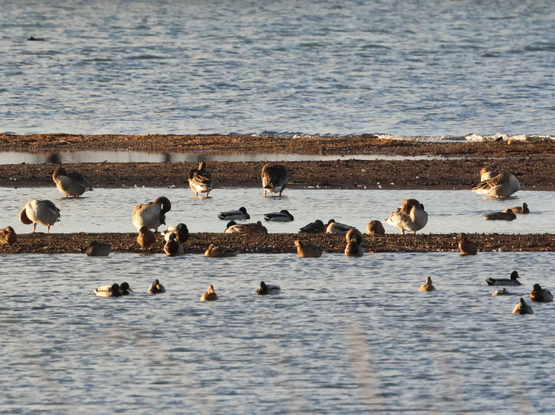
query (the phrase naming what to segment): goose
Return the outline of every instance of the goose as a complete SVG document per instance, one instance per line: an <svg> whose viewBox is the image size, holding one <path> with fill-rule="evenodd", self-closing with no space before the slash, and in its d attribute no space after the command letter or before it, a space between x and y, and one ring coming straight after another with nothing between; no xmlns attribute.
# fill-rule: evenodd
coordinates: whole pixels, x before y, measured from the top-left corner
<svg viewBox="0 0 555 415"><path fill-rule="evenodd" d="M203 162L199 163L198 169L192 169L189 174L188 179L189 185L195 194L195 197L199 197L199 193L206 193L205 197L208 198L209 193L213 187L213 180L211 175L206 169L206 164L203 160Z"/></svg>
<svg viewBox="0 0 555 415"><path fill-rule="evenodd" d="M66 198L70 197L79 197L87 190L92 191L94 190L85 178L80 173L76 172L67 173L64 167L58 166L52 174L52 178L55 183L58 190L64 194Z"/></svg>
<svg viewBox="0 0 555 415"><path fill-rule="evenodd" d="M506 290L506 288L502 288L502 289L494 291L492 294L492 296L498 296L511 295L513 294Z"/></svg>
<svg viewBox="0 0 555 415"><path fill-rule="evenodd" d="M286 210L281 210L280 212L276 212L272 213L264 214L264 218L267 222L268 221L289 222L294 220L294 217Z"/></svg>
<svg viewBox="0 0 555 415"><path fill-rule="evenodd" d="M214 289L213 285L210 285L205 293L204 292L200 298L200 301L214 301L218 300L218 297L214 290Z"/></svg>
<svg viewBox="0 0 555 415"><path fill-rule="evenodd" d="M179 223L176 227L172 226L168 227L166 231L164 233L164 239L165 241L169 241L169 236L171 233L175 233L176 237L179 242L183 244L184 243L189 239L189 231L187 227L184 223Z"/></svg>
<svg viewBox="0 0 555 415"><path fill-rule="evenodd" d="M33 234L36 230L37 223L46 226L49 234L50 227L60 220L60 210L49 200L42 200L32 199L27 202L20 212L19 217L21 222L25 224L33 224Z"/></svg>
<svg viewBox="0 0 555 415"><path fill-rule="evenodd" d="M238 250L239 249L219 246L217 246L213 244L211 244L205 252L204 255L207 257L217 258L226 257L233 257L237 256Z"/></svg>
<svg viewBox="0 0 555 415"><path fill-rule="evenodd" d="M519 302L515 307L512 312L514 314L524 315L529 314L534 314L534 312L531 306L526 303L522 297Z"/></svg>
<svg viewBox="0 0 555 415"><path fill-rule="evenodd" d="M183 254L184 250L183 251L183 247L181 244L177 239L177 235L173 232L169 234L169 240L165 243L164 250L167 256L177 256Z"/></svg>
<svg viewBox="0 0 555 415"><path fill-rule="evenodd" d="M5 245L10 245L16 242L17 240L17 235L14 230L11 226L7 226L7 227L1 230L0 231L0 244Z"/></svg>
<svg viewBox="0 0 555 415"><path fill-rule="evenodd" d="M384 221L387 223L394 226L401 231L404 236L405 231L412 231L415 235L417 230L421 230L427 224L428 218L428 214L424 209L424 205L420 203L415 199L405 199L402 206L391 212L390 216Z"/></svg>
<svg viewBox="0 0 555 415"><path fill-rule="evenodd" d="M250 215L248 214L246 208L242 207L237 210L232 210L218 213L218 218L222 220L243 220L250 219Z"/></svg>
<svg viewBox="0 0 555 415"><path fill-rule="evenodd" d="M259 221L255 223L242 224L238 224L234 221L230 221L227 225L225 233L230 233L253 234L268 234L267 228L263 226L261 222Z"/></svg>
<svg viewBox="0 0 555 415"><path fill-rule="evenodd" d="M492 170L490 171L489 172L487 168L482 168L480 172L480 180L481 182L484 181L491 179L498 175L502 173L501 171Z"/></svg>
<svg viewBox="0 0 555 415"><path fill-rule="evenodd" d="M348 225L337 222L334 219L330 219L326 228L326 233L337 234L346 234L349 230L353 228L353 226Z"/></svg>
<svg viewBox="0 0 555 415"><path fill-rule="evenodd" d="M276 285L264 284L266 283L262 281L259 288L257 289L255 294L258 295L267 295L276 294L280 293L280 287Z"/></svg>
<svg viewBox="0 0 555 415"><path fill-rule="evenodd" d="M322 257L323 249L316 244L308 243L299 240L295 240L294 243L297 249L297 252L300 258L311 258Z"/></svg>
<svg viewBox="0 0 555 415"><path fill-rule="evenodd" d="M299 233L323 233L326 231L326 227L321 220L318 219L304 226L305 227L300 228Z"/></svg>
<svg viewBox="0 0 555 415"><path fill-rule="evenodd" d="M156 294L165 293L166 291L165 287L160 283L158 279L155 279L150 286L147 291L148 294Z"/></svg>
<svg viewBox="0 0 555 415"><path fill-rule="evenodd" d="M345 255L348 256L354 256L359 257L363 255L365 250L362 246L362 238L358 235L354 235L352 239L348 243L345 249Z"/></svg>
<svg viewBox="0 0 555 415"><path fill-rule="evenodd" d="M553 295L548 290L544 289L539 285L541 284L534 284L533 289L530 294L530 299L534 302L552 302L553 300Z"/></svg>
<svg viewBox="0 0 555 415"><path fill-rule="evenodd" d="M140 245L142 249L150 249L153 244L155 243L156 239L156 237L154 233L149 229L145 226L144 226L139 229L139 234L137 238L137 241L139 245Z"/></svg>
<svg viewBox="0 0 555 415"><path fill-rule="evenodd" d="M508 212L506 211L510 210L515 214L526 214L530 213L527 203L523 203L523 205L522 206L518 206L512 207L509 209L504 210L503 212Z"/></svg>
<svg viewBox="0 0 555 415"><path fill-rule="evenodd" d="M90 256L107 256L110 254L112 246L110 243L101 243L97 241L91 241L86 251L87 255Z"/></svg>
<svg viewBox="0 0 555 415"><path fill-rule="evenodd" d="M274 193L279 193L279 196L282 196L282 193L288 183L289 178L289 174L287 170L283 165L266 163L263 167L261 173L262 185L264 192L264 196L266 196L267 192Z"/></svg>
<svg viewBox="0 0 555 415"><path fill-rule="evenodd" d="M502 286L517 286L522 285L517 279L521 278L520 277L517 271L513 271L511 274L510 279L500 279L488 278L484 281L486 281L488 285L493 286L491 285Z"/></svg>
<svg viewBox="0 0 555 415"><path fill-rule="evenodd" d="M374 220L367 224L367 233L371 235L385 235L385 230L382 223L380 221Z"/></svg>
<svg viewBox="0 0 555 415"><path fill-rule="evenodd" d="M520 189L520 183L516 177L516 176L508 172L503 172L490 179L482 181L472 188L472 191L493 197L502 198L508 197Z"/></svg>
<svg viewBox="0 0 555 415"><path fill-rule="evenodd" d="M138 229L145 226L149 229L154 229L156 233L158 229L162 224L165 224L165 214L171 210L171 203L167 197L159 197L153 202L145 204L139 204L134 207L132 218L133 225Z"/></svg>
<svg viewBox="0 0 555 415"><path fill-rule="evenodd" d="M516 219L516 215L513 213L512 209L507 209L506 211L490 213L484 215L485 220L500 220L511 221L515 219Z"/></svg>
<svg viewBox="0 0 555 415"><path fill-rule="evenodd" d="M476 255L477 253L477 245L473 242L469 240L466 234L462 233L458 235L458 241L459 239L458 247L461 253L461 256L472 255Z"/></svg>
<svg viewBox="0 0 555 415"><path fill-rule="evenodd" d="M435 288L432 284L432 280L431 277L427 277L426 282L425 284L424 284L419 287L419 291L426 291L426 292L435 290Z"/></svg>

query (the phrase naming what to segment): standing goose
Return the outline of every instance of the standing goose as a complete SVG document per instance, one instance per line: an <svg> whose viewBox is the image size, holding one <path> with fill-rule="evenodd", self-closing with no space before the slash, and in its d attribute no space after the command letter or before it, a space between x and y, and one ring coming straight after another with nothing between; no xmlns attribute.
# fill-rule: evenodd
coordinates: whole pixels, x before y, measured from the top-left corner
<svg viewBox="0 0 555 415"><path fill-rule="evenodd" d="M523 205L522 206L518 206L512 207L509 209L504 210L504 212L508 212L508 210L510 210L515 214L526 214L530 213L527 203L523 203Z"/></svg>
<svg viewBox="0 0 555 415"><path fill-rule="evenodd" d="M466 234L462 233L458 235L458 241L459 239L458 247L461 253L461 256L472 255L476 255L477 253L477 245L473 242L469 240Z"/></svg>
<svg viewBox="0 0 555 415"><path fill-rule="evenodd" d="M97 241L91 241L86 251L87 255L90 256L107 256L110 254L112 246L110 243L100 243Z"/></svg>
<svg viewBox="0 0 555 415"><path fill-rule="evenodd" d="M516 176L508 172L504 172L490 179L482 181L471 189L473 192L499 198L507 198L520 189L520 183L516 177Z"/></svg>
<svg viewBox="0 0 555 415"><path fill-rule="evenodd" d="M158 279L155 279L150 286L147 291L148 294L156 294L165 293L166 291L165 287L160 283Z"/></svg>
<svg viewBox="0 0 555 415"><path fill-rule="evenodd" d="M265 214L263 216L266 221L267 221L289 222L294 220L294 217L286 210L281 210L280 212L276 212Z"/></svg>
<svg viewBox="0 0 555 415"><path fill-rule="evenodd" d="M412 231L415 235L417 230L421 230L427 224L428 218L428 214L424 209L424 205L420 203L415 199L405 199L402 206L391 212L390 216L384 221L387 223L394 226L402 232L403 235L407 231Z"/></svg>
<svg viewBox="0 0 555 415"><path fill-rule="evenodd" d="M166 243L164 247L164 252L169 256L177 256L183 254L184 250L183 251L183 247L181 244L177 239L176 234L172 232L172 233L169 234L169 239Z"/></svg>
<svg viewBox="0 0 555 415"><path fill-rule="evenodd" d="M419 291L425 291L427 292L436 290L434 289L436 288L432 285L432 281L431 277L427 277L426 281L427 282L419 287Z"/></svg>
<svg viewBox="0 0 555 415"><path fill-rule="evenodd" d="M283 191L288 183L289 178L289 174L286 168L282 165L276 164L272 164L268 163L263 166L261 174L262 184L265 197L267 192L274 193L279 193L279 196L281 196Z"/></svg>
<svg viewBox="0 0 555 415"><path fill-rule="evenodd" d="M210 285L205 293L204 292L200 298L200 301L214 301L218 300L218 297L214 290L214 289L213 285Z"/></svg>
<svg viewBox="0 0 555 415"><path fill-rule="evenodd" d="M521 298L518 304L514 308L512 313L514 314L523 315L530 314L534 314L534 312L531 306L526 303L523 298Z"/></svg>
<svg viewBox="0 0 555 415"><path fill-rule="evenodd" d="M541 284L534 284L533 289L530 294L530 299L534 302L552 302L553 300L553 295L548 290L544 289L539 285Z"/></svg>
<svg viewBox="0 0 555 415"><path fill-rule="evenodd" d="M313 222L308 224L301 228L300 227L299 233L323 233L326 231L326 227L321 220L318 219Z"/></svg>
<svg viewBox="0 0 555 415"><path fill-rule="evenodd" d="M151 246L155 243L156 239L156 237L154 233L149 229L145 226L144 226L139 229L139 234L137 238L137 241L139 245L140 245L142 249L150 249Z"/></svg>
<svg viewBox="0 0 555 415"><path fill-rule="evenodd" d="M48 200L42 200L32 199L27 202L20 212L19 217L21 222L25 224L33 224L33 232L36 232L36 225L39 224L46 226L49 234L50 227L60 220L60 211L54 204L54 203Z"/></svg>
<svg viewBox="0 0 555 415"><path fill-rule="evenodd" d="M171 233L175 233L177 240L182 244L186 242L189 238L189 232L187 226L183 223L179 223L176 227L172 226L168 227L164 234L164 239L165 241L169 241L169 236Z"/></svg>
<svg viewBox="0 0 555 415"><path fill-rule="evenodd" d="M154 229L157 233L158 227L165 223L166 218L165 214L171 210L171 203L167 197L159 197L153 202L145 204L139 204L134 207L132 218L133 225L138 229L145 226L149 229Z"/></svg>
<svg viewBox="0 0 555 415"><path fill-rule="evenodd" d="M299 257L306 258L311 258L322 257L323 249L317 245L310 243L306 243L299 240L295 240L294 243L297 249L297 254L298 252Z"/></svg>
<svg viewBox="0 0 555 415"><path fill-rule="evenodd" d="M11 226L7 226L7 227L1 230L0 231L0 244L5 245L10 245L16 242L17 240L17 235L14 230Z"/></svg>
<svg viewBox="0 0 555 415"><path fill-rule="evenodd" d="M516 286L523 285L517 280L520 278L518 273L516 270L511 273L510 278L511 279L500 279L488 278L484 281L486 281L488 285L505 286Z"/></svg>
<svg viewBox="0 0 555 415"><path fill-rule="evenodd" d="M52 178L56 185L59 191L63 193L66 197L80 197L86 190L93 191L93 189L85 178L80 173L76 172L67 173L64 167L58 166L52 174Z"/></svg>
<svg viewBox="0 0 555 415"><path fill-rule="evenodd" d="M188 182L190 187L193 191L195 193L195 197L199 197L199 193L206 193L205 197L208 198L209 193L213 187L213 180L211 175L206 169L206 162L203 161L199 163L198 169L192 169L189 174L188 178Z"/></svg>
<svg viewBox="0 0 555 415"><path fill-rule="evenodd" d="M265 282L261 281L260 286L255 293L257 295L267 295L276 294L280 293L280 287L276 285L265 284Z"/></svg>
<svg viewBox="0 0 555 415"><path fill-rule="evenodd" d="M218 213L218 218L224 220L241 220L250 219L250 215L248 214L246 208L242 207L237 210L232 210Z"/></svg>

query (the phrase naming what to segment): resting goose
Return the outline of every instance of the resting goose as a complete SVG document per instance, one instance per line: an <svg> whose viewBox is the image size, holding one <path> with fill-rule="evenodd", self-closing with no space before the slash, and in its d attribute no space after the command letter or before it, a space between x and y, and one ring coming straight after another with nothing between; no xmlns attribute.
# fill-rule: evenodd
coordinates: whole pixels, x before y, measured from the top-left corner
<svg viewBox="0 0 555 415"><path fill-rule="evenodd" d="M21 222L25 224L33 224L33 232L36 232L36 225L39 224L47 226L47 231L49 234L50 227L60 220L60 210L49 200L42 200L32 199L27 202L20 212L19 217Z"/></svg>
<svg viewBox="0 0 555 415"><path fill-rule="evenodd" d="M171 203L167 197L159 197L153 202L145 204L139 204L134 207L132 218L133 225L138 229L145 226L149 229L154 229L157 233L158 227L165 223L166 218L165 214L171 210Z"/></svg>
<svg viewBox="0 0 555 415"><path fill-rule="evenodd" d="M488 285L505 286L514 286L523 285L517 280L520 278L518 272L514 270L511 274L510 279L500 279L488 278L484 281L486 281Z"/></svg>
<svg viewBox="0 0 555 415"><path fill-rule="evenodd" d="M262 185L264 192L265 197L267 192L274 193L278 193L280 197L283 191L286 187L288 183L289 178L289 174L286 168L282 165L276 164L272 164L268 163L263 166L261 173Z"/></svg>
<svg viewBox="0 0 555 415"><path fill-rule="evenodd" d="M520 189L520 183L516 177L516 176L508 172L503 172L492 178L481 182L472 188L472 191L482 194L494 197L503 198L508 197Z"/></svg>
<svg viewBox="0 0 555 415"><path fill-rule="evenodd" d="M52 178L56 185L59 191L63 193L66 197L80 197L86 190L93 191L93 189L85 178L80 173L76 172L67 173L64 167L58 166L52 174Z"/></svg>
<svg viewBox="0 0 555 415"><path fill-rule="evenodd" d="M199 169L192 169L189 174L188 179L189 184L190 188L194 191L195 197L199 197L199 193L206 193L205 197L208 198L209 193L213 187L213 180L211 175L206 169L206 162L200 162L198 168Z"/></svg>
<svg viewBox="0 0 555 415"><path fill-rule="evenodd" d="M218 218L222 220L243 220L250 219L250 215L248 214L246 208L242 207L237 210L232 210L218 213Z"/></svg>
<svg viewBox="0 0 555 415"><path fill-rule="evenodd" d="M424 205L420 203L415 199L405 199L402 206L391 212L390 216L384 221L387 223L394 226L402 232L403 235L407 231L412 231L415 235L417 230L421 230L427 224L428 218L428 214L424 209Z"/></svg>
<svg viewBox="0 0 555 415"><path fill-rule="evenodd" d="M490 171L489 172L487 168L482 168L480 172L480 182L488 180L493 178L496 176L497 176L503 172L499 171L493 170Z"/></svg>

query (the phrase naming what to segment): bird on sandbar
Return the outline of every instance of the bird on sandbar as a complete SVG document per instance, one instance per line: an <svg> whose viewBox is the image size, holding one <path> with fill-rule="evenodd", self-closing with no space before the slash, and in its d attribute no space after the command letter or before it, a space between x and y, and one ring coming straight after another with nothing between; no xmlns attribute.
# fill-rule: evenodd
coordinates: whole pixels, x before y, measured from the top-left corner
<svg viewBox="0 0 555 415"><path fill-rule="evenodd" d="M190 187L193 191L195 193L195 197L199 197L199 193L205 193L205 198L210 197L208 196L213 187L213 179L211 174L207 170L205 161L199 163L198 169L192 169L189 174L188 178L188 182Z"/></svg>
<svg viewBox="0 0 555 415"><path fill-rule="evenodd" d="M318 219L308 224L301 228L300 227L299 233L325 233L326 229L326 227L321 220Z"/></svg>
<svg viewBox="0 0 555 415"><path fill-rule="evenodd" d="M140 245L142 249L150 249L153 244L155 243L156 239L154 232L153 232L145 226L142 226L139 230L139 234L137 238L137 241L139 245Z"/></svg>
<svg viewBox="0 0 555 415"><path fill-rule="evenodd" d="M174 226L169 226L165 232L164 233L164 239L165 241L169 241L169 236L171 233L175 233L176 237L179 242L183 244L184 243L189 239L189 231L187 227L184 223L179 223L178 225Z"/></svg>
<svg viewBox="0 0 555 415"><path fill-rule="evenodd" d="M86 251L87 255L90 256L107 256L110 254L112 246L110 243L101 243L95 240L96 241L91 241Z"/></svg>
<svg viewBox="0 0 555 415"><path fill-rule="evenodd" d="M49 234L50 227L60 220L60 210L49 200L42 200L32 199L27 202L20 212L19 217L21 222L25 224L33 224L33 234L36 230L36 225L39 224L47 226L47 231Z"/></svg>
<svg viewBox="0 0 555 415"><path fill-rule="evenodd" d="M424 205L415 199L404 199L402 206L391 212L390 216L385 221L385 223L392 225L401 231L404 236L405 231L410 231L414 234L426 226L428 219L428 214L424 209Z"/></svg>
<svg viewBox="0 0 555 415"><path fill-rule="evenodd" d="M458 247L461 253L461 256L472 255L476 255L477 253L477 246L475 242L470 241L465 233L462 233L458 235Z"/></svg>
<svg viewBox="0 0 555 415"><path fill-rule="evenodd" d="M68 173L64 167L58 166L52 174L52 178L55 183L58 190L64 194L66 198L73 197L77 198L83 194L87 190L92 191L94 190L84 176L77 172Z"/></svg>
<svg viewBox="0 0 555 415"><path fill-rule="evenodd" d="M166 218L165 214L171 210L171 203L167 197L158 197L155 201L144 204L139 204L134 207L132 217L133 226L138 229L144 226L157 232L158 228L163 224L165 225Z"/></svg>
<svg viewBox="0 0 555 415"><path fill-rule="evenodd" d="M169 234L169 240L165 243L164 248L164 252L165 252L167 256L177 256L183 254L184 252L182 244L177 240L177 235L173 232Z"/></svg>
<svg viewBox="0 0 555 415"><path fill-rule="evenodd" d="M362 245L362 237L360 236L355 234L350 240L347 244L344 252L346 256L352 256L359 257L363 255L365 251L364 247Z"/></svg>
<svg viewBox="0 0 555 415"><path fill-rule="evenodd" d="M385 235L385 230L381 221L373 220L367 224L367 228L366 229L368 234L373 235Z"/></svg>
<svg viewBox="0 0 555 415"><path fill-rule="evenodd" d="M286 187L288 183L289 178L289 174L285 166L277 164L272 164L268 163L263 166L261 173L262 185L264 192L264 196L266 196L267 192L274 193L278 193L281 197L283 191Z"/></svg>
<svg viewBox="0 0 555 415"><path fill-rule="evenodd" d="M17 235L13 228L11 226L7 226L7 227L1 230L0 231L0 244L5 245L11 245L17 241Z"/></svg>

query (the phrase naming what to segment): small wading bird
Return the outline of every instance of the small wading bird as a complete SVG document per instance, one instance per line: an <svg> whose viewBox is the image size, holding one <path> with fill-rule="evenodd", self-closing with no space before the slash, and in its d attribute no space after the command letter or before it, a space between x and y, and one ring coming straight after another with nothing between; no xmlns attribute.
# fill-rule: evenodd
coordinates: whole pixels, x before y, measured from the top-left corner
<svg viewBox="0 0 555 415"><path fill-rule="evenodd" d="M134 207L132 218L132 222L135 228L139 229L145 225L148 229L154 229L155 233L161 225L165 223L166 218L165 214L171 210L171 203L167 197L159 197L153 202L145 204L139 204Z"/></svg>
<svg viewBox="0 0 555 415"><path fill-rule="evenodd" d="M286 187L288 183L289 178L289 174L286 168L282 165L276 164L272 164L274 165L268 163L263 166L261 174L262 184L265 197L267 192L274 193L278 193L281 197L283 191Z"/></svg>
<svg viewBox="0 0 555 415"><path fill-rule="evenodd" d="M426 226L428 219L428 214L424 209L424 205L415 199L404 199L402 206L391 212L390 216L384 221L387 223L394 226L402 232L403 235L406 231L410 231L414 234Z"/></svg>
<svg viewBox="0 0 555 415"><path fill-rule="evenodd" d="M20 212L19 217L21 222L25 224L33 224L33 234L36 230L36 225L39 224L46 226L49 234L50 227L60 220L60 211L54 204L54 203L48 200L42 200L32 199L27 202Z"/></svg>
<svg viewBox="0 0 555 415"><path fill-rule="evenodd" d="M52 178L56 185L59 191L63 193L66 197L80 197L86 190L93 191L93 189L85 178L80 173L76 172L67 173L64 167L58 166L52 174Z"/></svg>
<svg viewBox="0 0 555 415"><path fill-rule="evenodd" d="M435 289L436 288L432 285L432 281L431 277L427 277L426 281L427 282L419 287L419 291L434 291Z"/></svg>
<svg viewBox="0 0 555 415"><path fill-rule="evenodd" d="M192 169L189 174L188 178L188 182L190 187L193 191L195 193L195 197L199 197L199 193L205 193L205 198L208 198L209 193L213 188L213 180L211 174L207 171L205 162L200 162L198 168L199 169Z"/></svg>
<svg viewBox="0 0 555 415"><path fill-rule="evenodd" d="M210 285L205 293L204 292L200 298L200 301L214 301L218 300L218 297L214 290L214 286Z"/></svg>

